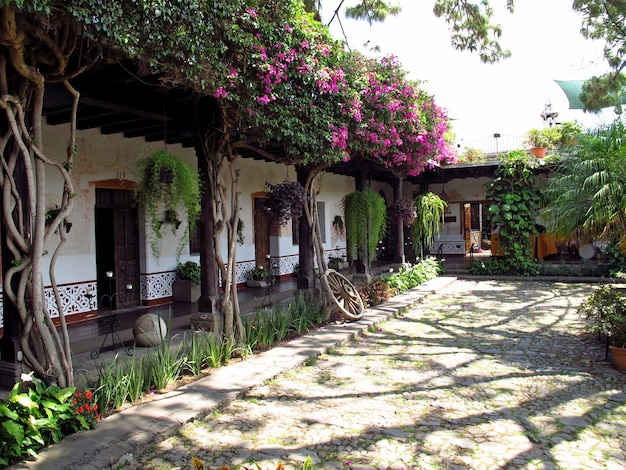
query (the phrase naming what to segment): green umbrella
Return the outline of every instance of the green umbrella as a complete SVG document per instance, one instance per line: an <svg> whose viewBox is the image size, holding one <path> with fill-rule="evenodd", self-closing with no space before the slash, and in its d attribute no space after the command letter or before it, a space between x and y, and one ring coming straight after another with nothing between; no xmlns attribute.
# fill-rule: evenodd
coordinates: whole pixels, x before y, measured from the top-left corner
<svg viewBox="0 0 626 470"><path fill-rule="evenodd" d="M567 96L569 103L569 109L584 109L584 105L580 99L580 95L582 90L582 87L586 80L554 80L561 88ZM626 94L622 94L622 104L626 104Z"/></svg>

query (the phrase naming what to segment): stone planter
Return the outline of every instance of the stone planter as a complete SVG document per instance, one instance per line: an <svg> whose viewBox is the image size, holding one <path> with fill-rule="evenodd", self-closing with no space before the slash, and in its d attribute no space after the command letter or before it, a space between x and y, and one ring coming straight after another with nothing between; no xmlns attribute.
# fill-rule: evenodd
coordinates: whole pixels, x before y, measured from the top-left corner
<svg viewBox="0 0 626 470"><path fill-rule="evenodd" d="M247 280L246 284L248 288L249 287L257 288L262 287L266 288L266 287L270 286L270 281L266 280Z"/></svg>
<svg viewBox="0 0 626 470"><path fill-rule="evenodd" d="M201 293L200 285L196 284L189 280L177 280L173 282L172 288L173 298L174 302L193 303L197 302L200 297Z"/></svg>
<svg viewBox="0 0 626 470"><path fill-rule="evenodd" d="M349 267L349 263L346 261L330 260L328 264L328 267L332 269L339 270L347 269Z"/></svg>

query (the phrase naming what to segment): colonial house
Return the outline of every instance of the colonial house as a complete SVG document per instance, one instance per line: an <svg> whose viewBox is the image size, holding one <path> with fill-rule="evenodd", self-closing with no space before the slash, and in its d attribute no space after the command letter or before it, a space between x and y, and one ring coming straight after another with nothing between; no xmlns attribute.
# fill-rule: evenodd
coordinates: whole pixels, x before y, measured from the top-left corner
<svg viewBox="0 0 626 470"><path fill-rule="evenodd" d="M80 77L73 85L82 93L78 113L77 156L72 171L76 195L72 213L64 225L68 242L57 262L55 271L64 310L70 322L97 317L98 301L103 295L115 296L114 307L118 309L171 302L176 263L188 260L199 261L197 239L192 235L177 256L180 241L185 238L185 223L172 230L165 218L160 253L156 257L150 247L150 227L145 215L134 199L136 157L148 149L165 149L193 166L197 165L193 108L190 97L183 92L169 91L137 81L120 68L111 67ZM326 257L346 256L346 238L339 222L343 217L341 202L344 195L368 185L382 194L389 205L396 198L412 199L421 192L431 191L445 197L449 203L442 232L430 251L437 254L463 254L469 251L483 225L484 184L493 172L494 164L467 164L434 169L416 178L400 178L377 164L354 161L330 167L319 180L318 212ZM299 261L298 232L293 224L278 226L271 225L263 208L266 185L297 179L293 168L247 154L238 159L241 227L236 261L237 283L244 285L248 270L268 260L272 274L280 277L291 276ZM52 156L65 154L69 134L70 98L62 87L49 86L44 105L44 152ZM378 262L414 260L409 238L390 229L376 257ZM45 208L54 211L62 181L50 172L45 186L49 189ZM45 270L46 299L53 316L58 316L48 275Z"/></svg>

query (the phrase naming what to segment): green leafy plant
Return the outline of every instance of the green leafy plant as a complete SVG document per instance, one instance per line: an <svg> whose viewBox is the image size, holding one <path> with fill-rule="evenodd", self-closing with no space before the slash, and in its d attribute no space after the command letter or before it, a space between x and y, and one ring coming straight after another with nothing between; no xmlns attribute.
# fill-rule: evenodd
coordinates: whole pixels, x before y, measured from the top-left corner
<svg viewBox="0 0 626 470"><path fill-rule="evenodd" d="M626 348L626 294L623 289L610 286L603 286L592 293L586 298L577 310L580 315L584 316L588 324L588 331L595 332L606 335L610 345L622 348Z"/></svg>
<svg viewBox="0 0 626 470"><path fill-rule="evenodd" d="M182 280L190 280L195 284L199 284L201 279L201 272L199 264L193 261L188 261L184 263L179 263L177 266L176 273L177 279Z"/></svg>
<svg viewBox="0 0 626 470"><path fill-rule="evenodd" d="M262 266L256 266L249 270L246 274L246 279L250 280L259 281L272 281L273 278L270 272Z"/></svg>
<svg viewBox="0 0 626 470"><path fill-rule="evenodd" d="M22 375L22 381L17 383L9 393L6 402L0 402L0 465L7 465L27 457L35 457L39 450L80 429L89 429L95 422L97 415L97 409L88 412L82 403L83 408L76 410L72 398L76 391L75 387L62 388L55 385L47 385L32 373ZM83 393L77 396L83 401ZM92 403L91 397L85 402Z"/></svg>
<svg viewBox="0 0 626 470"><path fill-rule="evenodd" d="M548 127L540 129L531 129L527 131L524 137L524 143L531 147L544 147L550 149L555 148L561 141L562 136L560 128L557 126L552 127Z"/></svg>
<svg viewBox="0 0 626 470"><path fill-rule="evenodd" d="M491 258L473 262L469 268L470 273L474 275L488 275L497 276L519 274L517 275L534 276L540 274L540 266L529 258L525 258L505 257L503 258ZM557 272L556 275L563 275L563 272Z"/></svg>
<svg viewBox="0 0 626 470"><path fill-rule="evenodd" d="M504 269L508 267L509 271L501 274L537 275L537 266L532 262L531 249L531 235L538 235L535 220L539 207L540 199L536 185L535 160L528 157L526 152L519 150L508 153L502 160L495 173L495 178L488 183L486 191L487 196L492 202L488 209L492 225L499 228L500 234L500 245L504 253L504 257L510 259L502 262L492 262L493 268Z"/></svg>
<svg viewBox="0 0 626 470"><path fill-rule="evenodd" d="M609 266L609 276L614 277L619 277L625 273L626 273L626 255L620 251L619 247L615 243L610 243L603 248L602 252L606 259L607 263Z"/></svg>
<svg viewBox="0 0 626 470"><path fill-rule="evenodd" d="M363 283L356 286L366 307L377 305L396 295L400 294L427 281L436 277L443 271L442 262L431 256L421 260L415 265L401 268L398 272L392 272L368 283Z"/></svg>
<svg viewBox="0 0 626 470"><path fill-rule="evenodd" d="M457 156L457 162L461 163L468 162L468 163L481 161L485 157L484 152L478 149L471 147L465 147L462 153Z"/></svg>
<svg viewBox="0 0 626 470"><path fill-rule="evenodd" d="M244 328L247 348L251 351L267 348L278 341L284 340L292 333L301 333L322 322L322 309L312 300L302 294L298 293L287 307L278 306L271 310L259 308L255 311L254 317L244 321Z"/></svg>
<svg viewBox="0 0 626 470"><path fill-rule="evenodd" d="M237 242L239 245L243 245L245 241L245 237L243 234L244 227L244 223L242 219L238 218L237 222L236 231L236 238Z"/></svg>
<svg viewBox="0 0 626 470"><path fill-rule="evenodd" d="M348 244L348 248L350 252L356 250L362 260L367 261L367 268L369 268L379 242L386 232L386 222L387 218L385 200L376 192L370 189L366 189L362 191L357 191L347 195L342 200L346 221L346 232Z"/></svg>
<svg viewBox="0 0 626 470"><path fill-rule="evenodd" d="M146 362L147 373L151 384L156 390L163 390L181 376L185 364L184 355L185 342L181 342L178 347L172 348L172 338L168 337L143 358Z"/></svg>
<svg viewBox="0 0 626 470"><path fill-rule="evenodd" d="M411 228L413 246L419 250L420 256L423 259L426 248L432 244L434 239L438 234L443 223L445 210L447 203L438 196L431 192L416 196L413 203L416 213L416 217L413 222Z"/></svg>
<svg viewBox="0 0 626 470"><path fill-rule="evenodd" d="M442 261L432 257L428 257L421 260L416 265L401 268L397 273L392 273L386 277L389 285L398 294L402 293L427 281L436 277L443 272L443 268Z"/></svg>
<svg viewBox="0 0 626 470"><path fill-rule="evenodd" d="M624 171L626 164L626 126L618 119L610 125L587 131L576 136L576 145L570 148L567 155L549 176L547 187L542 191L545 207L543 213L548 230L562 237L581 243L603 240L618 247L622 254L626 254L626 175Z"/></svg>
<svg viewBox="0 0 626 470"><path fill-rule="evenodd" d="M143 206L154 237L151 243L153 254L158 257L160 250L161 229L164 221L171 224L172 232L175 234L178 227L178 223L172 223L171 217L164 218L163 214L176 214L180 206L183 206L187 213L188 223L187 237L182 237L179 248L186 243L189 231L193 231L200 211L200 183L197 171L178 157L163 150L158 150L141 153L135 161L137 179L135 191L135 199Z"/></svg>

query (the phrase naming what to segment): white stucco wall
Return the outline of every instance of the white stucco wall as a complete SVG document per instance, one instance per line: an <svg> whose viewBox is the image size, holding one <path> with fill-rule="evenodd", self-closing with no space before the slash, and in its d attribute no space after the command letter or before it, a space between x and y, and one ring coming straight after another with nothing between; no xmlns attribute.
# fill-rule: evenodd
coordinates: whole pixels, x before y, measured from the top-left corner
<svg viewBox="0 0 626 470"><path fill-rule="evenodd" d="M69 221L73 224L56 266L55 275L69 314L95 310L95 300L85 299L85 289L94 288L97 276L96 265L95 197L97 182L113 180L129 187L134 179L134 161L141 152L163 148L163 142L148 143L142 138L125 138L120 134L103 136L98 129L78 131L77 137L78 151L72 172L76 195ZM285 180L296 180L295 169L281 164L241 158L235 163L239 173L239 197L240 217L244 224L244 244L237 246L237 273L239 282L245 281L245 272L255 264L255 242L253 208L253 195L266 192L266 183L276 184ZM177 261L176 252L185 222L175 235L167 224L162 227L163 237L160 244L160 256L156 259L150 248L150 231L141 208L138 209L140 257L141 295L143 301L169 297ZM344 216L341 204L342 198L356 189L353 178L323 172L317 180L319 190L318 201L324 204L324 227L326 257L345 254L345 233L340 233L332 223L335 216ZM451 204L451 212L458 213L457 226L445 224L439 241L463 240L461 203L485 200L484 185L489 178L473 178L464 180L455 180L445 184L445 190ZM277 263L280 275L291 273L298 256L298 246L293 244L291 223L271 232L270 253ZM69 133L69 125L47 126L43 128L45 154L64 161ZM46 182L46 209L53 209L60 200L63 181L55 171L49 171ZM196 167L195 150L177 145L168 145L166 150ZM47 287L46 297L51 301L50 282L47 268L56 240L55 236L46 248L50 253L44 260L44 281ZM384 192L388 205L393 202L393 187L372 181L371 189ZM402 198L413 199L420 190L419 186L404 181ZM187 243L183 248L179 261L198 260L197 254L190 254ZM443 191L444 185L432 184L426 189L438 194ZM227 257L225 232L221 256ZM228 182L229 174L223 175Z"/></svg>
<svg viewBox="0 0 626 470"><path fill-rule="evenodd" d="M94 288L97 277L96 257L95 202L96 186L106 180L116 180L117 184L130 189L134 178L134 161L141 152L163 148L163 142L148 143L142 138L125 138L120 134L103 136L98 129L77 131L78 152L71 172L76 194L72 211L68 219L72 226L67 236L67 241L56 264L55 277L61 288L66 310L71 314L94 310L97 302L85 298L85 290ZM240 217L244 223L244 244L237 246L238 275L240 282L244 280L243 274L247 265L254 264L255 253L254 248L253 194L266 191L266 181L273 184L295 179L295 170L284 165L249 159L238 159L236 165L240 172L239 189ZM138 208L139 231L141 291L142 301L171 296L171 286L177 261L176 254L185 221L174 235L167 224L162 227L163 237L160 244L160 256L156 259L150 247L151 231L147 225L143 210ZM325 205L325 250L338 248L345 250L345 237L334 230L331 223L335 215L341 215L341 197L354 190L353 179L325 173L319 179L320 194L318 200ZM293 264L298 255L298 246L292 242L291 224L286 224L271 239L272 257L288 260L281 269L293 271ZM70 125L44 126L44 152L64 162ZM53 209L60 200L64 182L52 167L46 176L46 209ZM168 145L165 150L180 157L195 168L196 162L195 150L177 145ZM44 260L44 281L47 287L47 296L51 303L49 263L58 238L54 236L46 248L49 253ZM179 261L198 260L197 254L190 254L188 244L184 244ZM226 232L221 255L226 258ZM224 174L227 181L230 175Z"/></svg>

